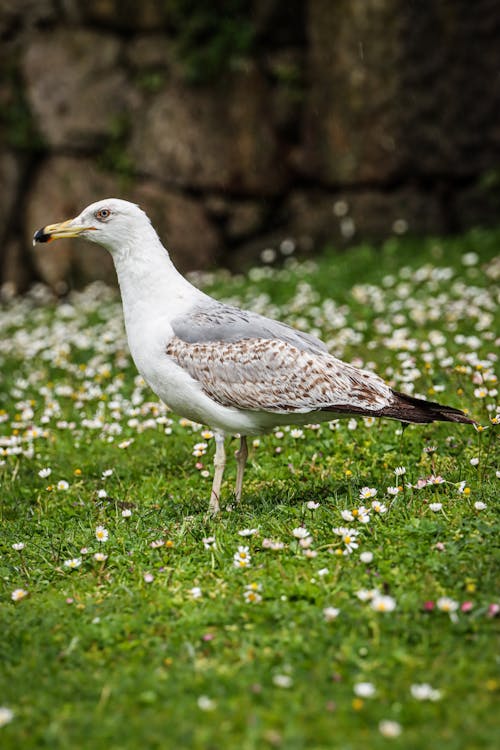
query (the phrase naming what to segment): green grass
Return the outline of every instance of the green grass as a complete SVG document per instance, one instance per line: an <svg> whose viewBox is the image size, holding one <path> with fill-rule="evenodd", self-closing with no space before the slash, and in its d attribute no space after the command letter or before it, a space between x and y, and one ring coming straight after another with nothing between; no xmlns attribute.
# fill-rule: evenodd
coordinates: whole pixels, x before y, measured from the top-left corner
<svg viewBox="0 0 500 750"><path fill-rule="evenodd" d="M491 607L498 602L498 541L495 415L498 252L500 232L475 232L452 241L391 241L379 250L364 246L339 256L330 250L319 261L253 269L247 278L215 274L198 278L211 294L276 316L322 335L336 355L374 367L394 385L468 410L486 429L440 424L408 427L402 434L399 423L357 421L273 433L252 446L242 503L214 519L206 518L214 445L203 429L168 413L138 377L128 356L117 295L98 285L57 305L43 290L5 304L0 325L1 402L0 585L0 704L14 711L14 718L0 729L1 748L131 748L285 748L289 750L410 748L493 748L497 741L495 704L500 683L495 669L495 621ZM369 523L342 520L341 511L371 506L372 499L359 499L362 487L374 488L388 511L379 515L372 508ZM378 612L356 592L377 589L397 602L392 612ZM235 440L231 441L222 505L232 504ZM340 525L356 529L359 547L345 556L343 539L332 530ZM440 700L416 701L409 688L425 682L441 692ZM232 562L239 545L248 546L252 565L238 569ZM292 532L303 525L312 536L309 558ZM387 738L378 727L382 720L397 721L400 737ZM357 697L354 686L363 681L375 685L373 697ZM445 595L459 607L450 615L435 604ZM249 584L258 584L257 603L244 600ZM417 481L439 475L445 482L417 488ZM98 542L94 533L100 524L110 533L107 542ZM10 594L21 587L29 594L15 603ZM324 617L327 606L341 610L333 621ZM206 442L206 453L194 457L194 445ZM72 571L63 563L79 557L81 565ZM281 549L268 549L267 538L284 543ZM405 488L393 497L386 488L399 484ZM373 562L362 562L362 553L373 552ZM251 537L238 535L243 529L258 529ZM205 549L205 538L215 537L216 545ZM109 556L102 563L93 558L97 551ZM398 465L407 468L403 477L393 474ZM44 466L52 470L48 478L38 476Z"/></svg>

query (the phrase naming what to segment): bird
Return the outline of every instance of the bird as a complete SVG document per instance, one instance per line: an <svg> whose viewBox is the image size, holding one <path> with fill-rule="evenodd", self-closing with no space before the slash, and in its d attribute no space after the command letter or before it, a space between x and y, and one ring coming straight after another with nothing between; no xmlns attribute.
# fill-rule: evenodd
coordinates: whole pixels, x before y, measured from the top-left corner
<svg viewBox="0 0 500 750"><path fill-rule="evenodd" d="M235 500L239 501L242 495L244 471L248 456L247 437L266 433L281 425L300 425L351 416L387 417L405 423L427 423L435 421L475 424L462 410L397 392L374 372L361 369L336 358L318 338L281 322L216 300L194 286L177 270L146 213L136 204L117 198L109 198L90 204L75 218L47 225L35 232L32 243L44 243L63 238L81 237L107 248L113 258L121 294L128 345L136 367L155 394L174 412L213 430L215 441L214 473L208 509L210 515L219 514L222 481L226 462L225 439L226 435L239 435L240 441L236 456Z"/></svg>

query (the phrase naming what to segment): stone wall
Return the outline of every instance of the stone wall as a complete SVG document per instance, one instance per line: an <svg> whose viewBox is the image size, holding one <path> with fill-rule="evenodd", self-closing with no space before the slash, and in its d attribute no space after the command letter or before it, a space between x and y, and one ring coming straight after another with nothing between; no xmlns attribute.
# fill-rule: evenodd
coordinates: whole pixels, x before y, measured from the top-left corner
<svg viewBox="0 0 500 750"><path fill-rule="evenodd" d="M110 259L100 249L78 241L31 248L32 231L46 223L72 216L89 202L112 195L139 202L149 214L182 270L222 264L233 266L252 259L263 247L280 247L284 238L292 238L299 249L308 250L325 240L338 244L405 233L444 233L458 231L478 223L498 223L500 192L500 1L496 0L287 0L223 0L218 15L199 0L0 0L0 278L22 288L39 277L60 289L96 278L114 279Z"/></svg>

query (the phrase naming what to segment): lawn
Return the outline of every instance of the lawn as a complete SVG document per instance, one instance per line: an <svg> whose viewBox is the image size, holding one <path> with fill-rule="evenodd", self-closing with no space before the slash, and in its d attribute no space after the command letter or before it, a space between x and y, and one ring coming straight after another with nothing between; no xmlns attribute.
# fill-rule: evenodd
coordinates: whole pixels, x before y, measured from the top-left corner
<svg viewBox="0 0 500 750"><path fill-rule="evenodd" d="M467 410L482 426L435 424L402 428L397 422L356 419L279 430L251 442L242 504L233 503L234 460L228 461L220 518L206 518L215 442L210 431L168 412L137 374L128 355L118 294L99 283L56 302L42 286L23 298L5 300L1 314L0 471L0 627L0 747L111 750L166 748L250 750L259 748L369 750L381 748L492 748L497 746L498 678L495 661L498 614L498 454L497 427L498 293L500 232L473 232L456 240L391 240L382 248L360 247L340 255L329 249L315 261L287 258L277 267L262 265L239 277L222 273L197 275L195 280L214 296L264 313L320 335L335 355L376 370L397 388Z"/></svg>

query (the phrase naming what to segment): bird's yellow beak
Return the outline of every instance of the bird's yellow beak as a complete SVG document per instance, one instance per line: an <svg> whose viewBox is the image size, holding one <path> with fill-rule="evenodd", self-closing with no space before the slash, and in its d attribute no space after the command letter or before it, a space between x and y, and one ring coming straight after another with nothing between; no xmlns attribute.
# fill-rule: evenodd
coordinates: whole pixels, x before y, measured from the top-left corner
<svg viewBox="0 0 500 750"><path fill-rule="evenodd" d="M35 232L33 239L33 244L40 243L50 242L57 239L74 238L86 231L91 231L97 228L90 226L80 226L73 224L74 219L69 219L69 220L49 225L42 228Z"/></svg>

